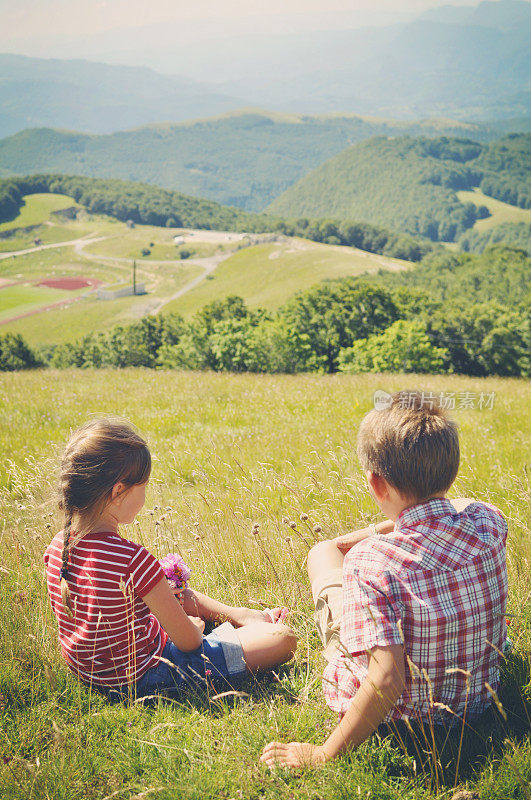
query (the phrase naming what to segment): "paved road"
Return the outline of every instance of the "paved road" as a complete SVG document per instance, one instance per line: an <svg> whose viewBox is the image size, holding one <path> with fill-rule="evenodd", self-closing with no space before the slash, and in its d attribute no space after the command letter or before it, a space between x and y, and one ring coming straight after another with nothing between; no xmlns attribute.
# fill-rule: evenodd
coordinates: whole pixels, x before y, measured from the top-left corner
<svg viewBox="0 0 531 800"><path fill-rule="evenodd" d="M4 253L0 253L0 260L20 256L37 252L43 250L70 246L74 246L85 243L86 244L101 241L109 237L104 236L95 238L90 233L89 237L84 237L69 241L41 245L26 249Z"/></svg>

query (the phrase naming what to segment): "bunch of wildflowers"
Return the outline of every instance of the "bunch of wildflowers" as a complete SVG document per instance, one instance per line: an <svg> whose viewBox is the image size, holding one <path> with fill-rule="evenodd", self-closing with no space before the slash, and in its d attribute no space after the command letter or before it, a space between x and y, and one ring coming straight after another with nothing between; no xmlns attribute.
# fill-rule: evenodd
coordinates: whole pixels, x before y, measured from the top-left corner
<svg viewBox="0 0 531 800"><path fill-rule="evenodd" d="M191 570L180 555L176 553L170 553L159 561L170 586L172 590L181 590L186 588L191 574Z"/></svg>

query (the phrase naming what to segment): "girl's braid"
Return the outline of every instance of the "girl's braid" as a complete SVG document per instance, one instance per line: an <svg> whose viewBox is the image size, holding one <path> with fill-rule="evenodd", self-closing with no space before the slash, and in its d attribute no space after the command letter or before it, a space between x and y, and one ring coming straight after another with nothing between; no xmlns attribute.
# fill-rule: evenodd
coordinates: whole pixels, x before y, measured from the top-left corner
<svg viewBox="0 0 531 800"><path fill-rule="evenodd" d="M73 618L72 602L67 581L68 577L69 545L71 535L72 521L73 513L70 504L63 501L65 516L65 525L63 533L63 544L60 577L60 586L62 602L64 611L69 617Z"/></svg>

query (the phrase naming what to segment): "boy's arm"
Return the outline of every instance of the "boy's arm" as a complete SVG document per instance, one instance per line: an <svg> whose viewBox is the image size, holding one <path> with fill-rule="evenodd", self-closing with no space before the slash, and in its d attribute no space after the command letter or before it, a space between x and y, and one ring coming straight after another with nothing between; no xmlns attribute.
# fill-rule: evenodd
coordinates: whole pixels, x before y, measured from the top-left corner
<svg viewBox="0 0 531 800"><path fill-rule="evenodd" d="M306 743L293 742L289 743L271 742L264 749L260 760L271 767L276 764L292 767L315 766L323 763L350 748L357 747L376 730L396 703L403 691L405 683L405 664L404 649L402 645L393 645L385 647L377 647L370 651L368 673L355 695L345 715L324 744L319 746Z"/></svg>
<svg viewBox="0 0 531 800"><path fill-rule="evenodd" d="M381 534L391 533L394 528L394 522L391 520L386 520L370 526L336 537L333 541L341 552L346 553L355 545L376 533Z"/></svg>
<svg viewBox="0 0 531 800"><path fill-rule="evenodd" d="M346 553L355 545L364 540L375 533L382 534L386 534L391 533L394 529L394 522L388 519L370 526L336 537L333 541L341 552ZM458 498L450 500L457 512L461 512L471 503L476 501L472 498Z"/></svg>

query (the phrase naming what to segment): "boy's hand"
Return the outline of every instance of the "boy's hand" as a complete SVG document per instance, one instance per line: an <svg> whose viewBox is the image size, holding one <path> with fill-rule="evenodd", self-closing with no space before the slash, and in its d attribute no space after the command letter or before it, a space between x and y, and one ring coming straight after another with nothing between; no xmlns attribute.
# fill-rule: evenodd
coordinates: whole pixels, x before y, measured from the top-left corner
<svg viewBox="0 0 531 800"><path fill-rule="evenodd" d="M320 766L327 760L324 749L320 746L313 745L308 743L293 742L289 743L271 742L264 749L260 758L261 762L266 764L270 768L276 765L285 766L292 768Z"/></svg>
<svg viewBox="0 0 531 800"><path fill-rule="evenodd" d="M199 629L201 633L203 633L205 628L205 622L202 618L195 616L189 616L190 621Z"/></svg>
<svg viewBox="0 0 531 800"><path fill-rule="evenodd" d="M333 540L340 551L344 553L348 552L351 548L360 542L373 535L374 531L372 528L367 527L362 529L357 530L338 537Z"/></svg>
<svg viewBox="0 0 531 800"><path fill-rule="evenodd" d="M338 548L343 553L347 553L352 547L376 533L381 534L391 533L394 529L394 523L390 520L383 521L376 524L346 534L342 536L337 537L333 540Z"/></svg>

